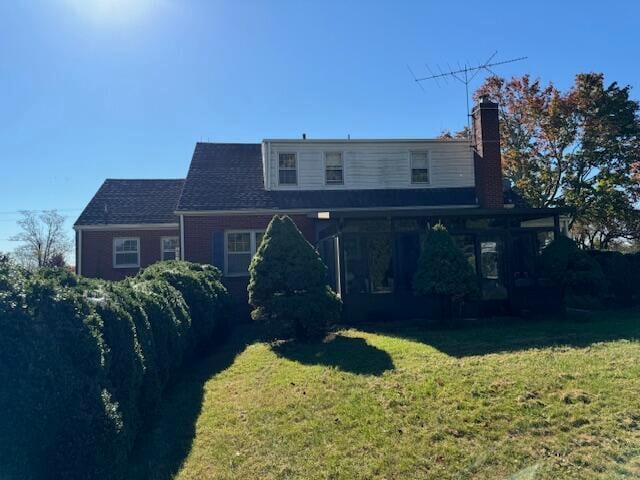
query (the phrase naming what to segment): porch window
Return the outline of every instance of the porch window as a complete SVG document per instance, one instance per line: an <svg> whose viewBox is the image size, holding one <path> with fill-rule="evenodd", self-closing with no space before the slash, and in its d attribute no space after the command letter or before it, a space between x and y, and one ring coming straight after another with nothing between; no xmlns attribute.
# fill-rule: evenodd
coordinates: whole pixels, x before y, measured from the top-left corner
<svg viewBox="0 0 640 480"><path fill-rule="evenodd" d="M462 252L475 273L476 269L475 238L471 235L454 235L453 239L455 243Z"/></svg>
<svg viewBox="0 0 640 480"><path fill-rule="evenodd" d="M279 167L278 180L280 185L297 185L297 155L294 153L279 153L278 158L278 169Z"/></svg>
<svg viewBox="0 0 640 480"><path fill-rule="evenodd" d="M388 232L379 232L377 233L355 234L344 234L344 243L345 273L347 293L388 293L394 291L393 247L392 234Z"/></svg>
<svg viewBox="0 0 640 480"><path fill-rule="evenodd" d="M344 182L343 157L342 152L327 152L325 155L325 180L327 185L342 185Z"/></svg>
<svg viewBox="0 0 640 480"><path fill-rule="evenodd" d="M176 260L178 257L178 237L162 237L161 242L161 258L163 261L168 260Z"/></svg>
<svg viewBox="0 0 640 480"><path fill-rule="evenodd" d="M138 268L140 265L140 242L139 238L114 238L113 257L113 264L114 268Z"/></svg>
<svg viewBox="0 0 640 480"><path fill-rule="evenodd" d="M554 240L555 235L553 231L541 231L537 233L538 249L538 255L540 255L545 248Z"/></svg>
<svg viewBox="0 0 640 480"><path fill-rule="evenodd" d="M490 239L482 239L480 243L480 259L482 283L482 295L484 300L501 300L506 299L508 294L504 285L503 264L503 244L500 238L495 237Z"/></svg>
<svg viewBox="0 0 640 480"><path fill-rule="evenodd" d="M261 243L264 233L263 231L231 231L226 233L226 250L225 273L230 276L241 276L248 275L248 270L251 260Z"/></svg>
<svg viewBox="0 0 640 480"><path fill-rule="evenodd" d="M411 184L429 184L429 155L427 151L413 151L410 153L411 173Z"/></svg>

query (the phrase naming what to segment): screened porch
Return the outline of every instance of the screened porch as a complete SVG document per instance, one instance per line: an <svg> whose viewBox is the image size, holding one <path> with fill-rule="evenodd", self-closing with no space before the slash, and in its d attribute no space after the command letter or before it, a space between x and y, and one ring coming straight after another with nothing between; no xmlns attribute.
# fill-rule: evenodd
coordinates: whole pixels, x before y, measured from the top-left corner
<svg viewBox="0 0 640 480"><path fill-rule="evenodd" d="M320 222L318 248L328 267L331 285L343 297L345 314L350 317L364 319L406 318L419 316L434 317L442 314L442 299L418 297L413 296L413 279L421 249L424 244L428 229L436 223L444 224L476 274L482 297L468 306L470 315L510 313L523 310L536 310L557 307L554 303L555 291L541 276L540 253L556 236L562 233L563 226L559 210L541 209L485 211L464 209L439 212L331 212L328 219ZM543 293L547 298L538 301Z"/></svg>

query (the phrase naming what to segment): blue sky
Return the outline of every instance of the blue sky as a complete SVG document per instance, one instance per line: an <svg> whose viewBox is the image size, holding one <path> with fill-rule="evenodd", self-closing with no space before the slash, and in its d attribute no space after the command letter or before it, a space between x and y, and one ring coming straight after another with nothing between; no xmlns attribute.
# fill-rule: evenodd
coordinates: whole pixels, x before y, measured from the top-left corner
<svg viewBox="0 0 640 480"><path fill-rule="evenodd" d="M298 137L303 132L313 137L433 137L444 129L458 129L466 123L464 88L453 82L446 84L425 83L423 92L413 82L406 65L420 75L427 73L425 66L480 62L497 50L497 60L528 55L528 60L496 69L504 77L528 73L566 88L578 71L602 71L609 80L634 86L633 96L640 99L640 64L636 61L640 22L640 2L521 2L333 1L59 0L0 2L0 221L0 252L16 246L6 240L15 232L16 211L23 209L58 209L69 216L69 227L105 178L183 178L196 140L254 142L270 137Z"/></svg>

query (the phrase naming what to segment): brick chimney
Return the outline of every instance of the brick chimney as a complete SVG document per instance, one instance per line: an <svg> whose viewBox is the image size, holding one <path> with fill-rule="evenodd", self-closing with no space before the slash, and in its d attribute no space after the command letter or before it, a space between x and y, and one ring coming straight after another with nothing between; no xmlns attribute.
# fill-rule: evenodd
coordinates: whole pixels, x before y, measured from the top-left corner
<svg viewBox="0 0 640 480"><path fill-rule="evenodd" d="M500 146L498 104L490 101L484 95L472 111L473 127L473 137L475 141L474 157L476 192L480 206L484 208L500 208L504 207Z"/></svg>

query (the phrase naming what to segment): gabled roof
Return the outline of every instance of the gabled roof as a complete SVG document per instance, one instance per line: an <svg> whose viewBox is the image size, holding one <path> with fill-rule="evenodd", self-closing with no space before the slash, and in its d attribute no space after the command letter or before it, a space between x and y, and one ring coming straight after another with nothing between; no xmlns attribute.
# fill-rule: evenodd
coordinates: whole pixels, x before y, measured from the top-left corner
<svg viewBox="0 0 640 480"><path fill-rule="evenodd" d="M456 188L340 190L265 190L263 176L261 144L205 143L197 143L185 183L177 208L178 212L201 211L260 210L265 209L279 210L401 207L459 205L473 205L477 203L474 187Z"/></svg>
<svg viewBox="0 0 640 480"><path fill-rule="evenodd" d="M74 225L131 224L150 224L177 223L178 219L174 214L180 193L185 181L181 179L107 179L102 185L76 221Z"/></svg>

